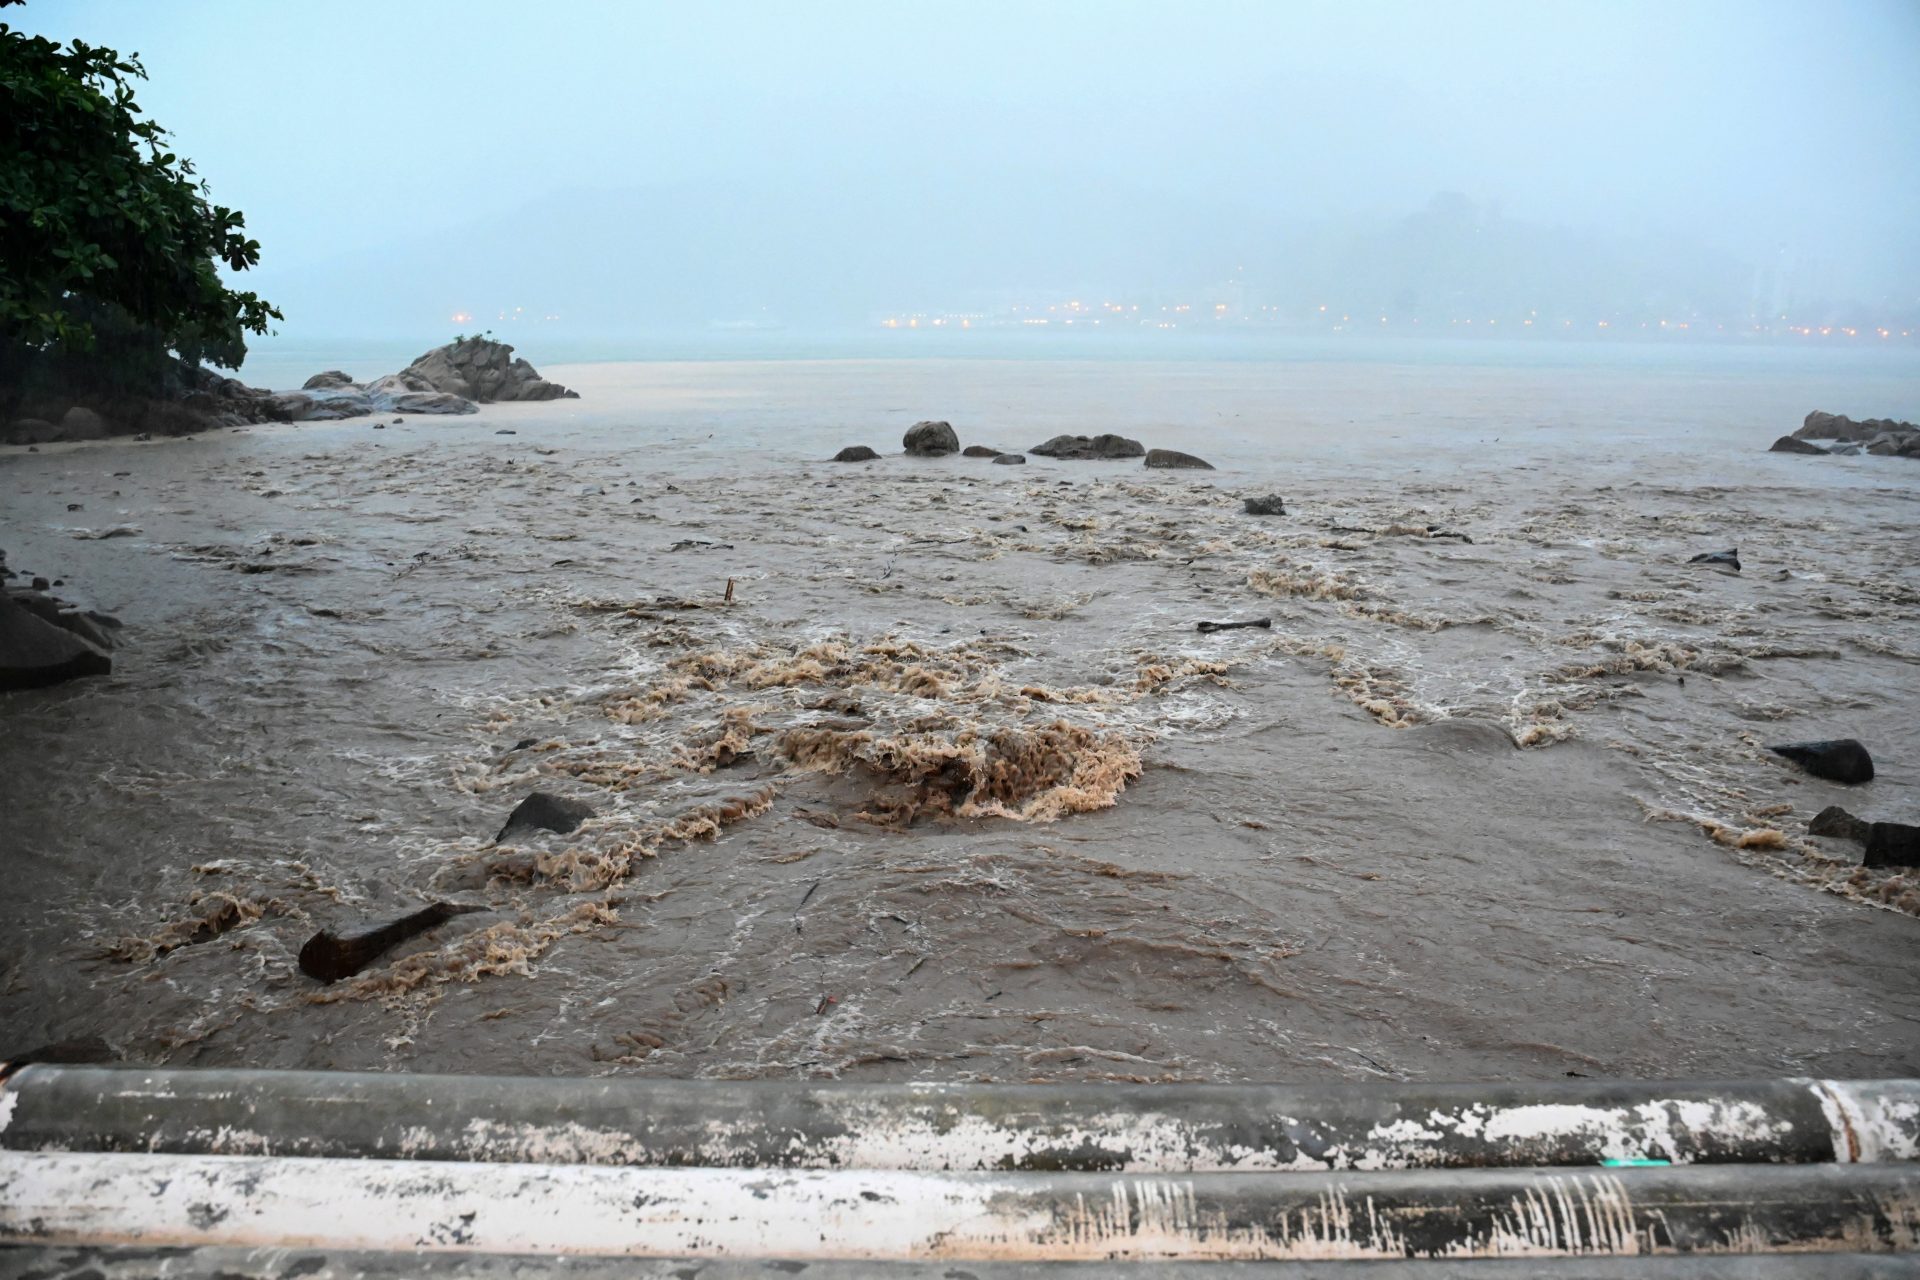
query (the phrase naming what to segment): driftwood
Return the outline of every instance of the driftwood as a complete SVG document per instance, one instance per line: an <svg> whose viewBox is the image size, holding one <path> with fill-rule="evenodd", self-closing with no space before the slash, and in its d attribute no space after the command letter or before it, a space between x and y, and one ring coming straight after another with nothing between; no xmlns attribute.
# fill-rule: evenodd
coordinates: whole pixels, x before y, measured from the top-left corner
<svg viewBox="0 0 1920 1280"><path fill-rule="evenodd" d="M1197 623L1197 630L1203 633L1246 628L1271 629L1272 621L1270 617L1255 620L1226 622L1204 621Z"/></svg>
<svg viewBox="0 0 1920 1280"><path fill-rule="evenodd" d="M298 963L302 972L323 982L333 982L360 972L390 949L459 915L490 910L487 906L455 904L440 902L379 927L341 936L325 929L309 939L299 952Z"/></svg>

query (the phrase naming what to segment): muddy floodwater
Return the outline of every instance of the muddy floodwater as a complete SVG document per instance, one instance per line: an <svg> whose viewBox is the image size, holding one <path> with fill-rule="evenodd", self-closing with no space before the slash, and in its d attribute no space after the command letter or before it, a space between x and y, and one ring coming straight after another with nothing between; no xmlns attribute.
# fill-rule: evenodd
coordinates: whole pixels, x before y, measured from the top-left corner
<svg viewBox="0 0 1920 1280"><path fill-rule="evenodd" d="M860 361L544 365L584 398L443 417L247 429L185 440L0 450L0 541L13 565L126 622L113 676L0 698L0 1050L99 1035L129 1062L506 1073L975 1080L1260 1080L1906 1075L1920 1064L1920 874L1859 868L1860 846L1808 836L1811 816L1836 802L1869 819L1920 820L1920 462L1765 453L1810 410L1912 418L1920 393L1914 365L1632 363ZM1211 459L1217 471L1153 472L1129 462L904 458L900 434L918 418L948 418L964 443L1022 450L1062 431L1114 431ZM301 975L294 957L313 932L381 923L439 899L480 905L329 987ZM1854 789L1812 779L1764 745L1838 735L1868 743L1880 776ZM509 810L536 788L588 802L599 814L574 833L492 844ZM858 465L822 461L853 443L890 455ZM1737 546L1740 574L1685 562ZM1242 499L1272 493L1285 515L1246 515ZM1201 633L1197 622L1263 619L1272 626Z"/></svg>

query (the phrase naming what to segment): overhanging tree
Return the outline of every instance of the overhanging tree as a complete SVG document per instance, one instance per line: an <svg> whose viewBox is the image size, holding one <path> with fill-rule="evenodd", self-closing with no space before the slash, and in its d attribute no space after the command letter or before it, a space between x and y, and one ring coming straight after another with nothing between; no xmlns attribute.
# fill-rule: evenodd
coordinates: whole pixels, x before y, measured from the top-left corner
<svg viewBox="0 0 1920 1280"><path fill-rule="evenodd" d="M140 113L133 86L147 74L137 58L75 40L65 45L0 24L0 375L17 384L31 374L59 373L126 388L157 381L172 363L168 354L236 369L245 355L245 335L263 333L280 312L256 294L228 288L218 267L242 272L259 262L260 245L245 235L242 213L214 203L190 162L170 149L170 135Z"/></svg>

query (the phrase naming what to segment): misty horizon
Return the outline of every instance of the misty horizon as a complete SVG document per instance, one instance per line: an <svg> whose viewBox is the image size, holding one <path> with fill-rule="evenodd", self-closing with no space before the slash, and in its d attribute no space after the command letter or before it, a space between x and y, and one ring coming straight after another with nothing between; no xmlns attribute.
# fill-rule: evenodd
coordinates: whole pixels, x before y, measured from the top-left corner
<svg viewBox="0 0 1920 1280"><path fill-rule="evenodd" d="M837 8L828 18L748 4L679 11L582 3L538 15L518 5L334 6L330 27L345 43L312 51L312 85L221 94L207 87L240 65L313 44L300 12L215 3L162 11L108 2L30 5L9 15L27 29L139 52L153 78L140 97L223 201L244 209L265 256L245 282L284 308L280 339L409 336L465 326L584 339L735 326L817 331L942 324L1188 327L1224 322L1291 332L1529 328L1596 337L1611 329L1910 339L1920 330L1920 242L1907 225L1920 197L1920 89L1907 72L1920 48L1920 11L1899 3L1859 4L1827 15L1788 5L1529 7L1487 4L1443 14L1395 4L1352 10L1225 5L1183 15L1148 6Z"/></svg>

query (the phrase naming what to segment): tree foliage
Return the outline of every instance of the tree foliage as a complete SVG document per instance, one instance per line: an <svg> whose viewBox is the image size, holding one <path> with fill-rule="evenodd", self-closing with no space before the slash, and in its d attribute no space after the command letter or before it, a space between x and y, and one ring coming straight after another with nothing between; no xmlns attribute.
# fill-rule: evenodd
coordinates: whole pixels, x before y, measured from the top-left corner
<svg viewBox="0 0 1920 1280"><path fill-rule="evenodd" d="M17 358L35 353L65 361L81 352L122 361L145 351L236 368L244 357L246 333L262 334L281 313L255 293L232 290L221 279L219 264L237 273L258 263L261 246L245 236L241 212L213 203L190 162L170 149L170 135L140 113L133 84L146 76L139 59L76 40L65 46L0 24L0 340Z"/></svg>

